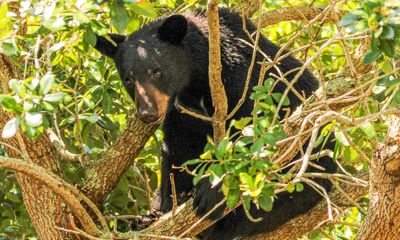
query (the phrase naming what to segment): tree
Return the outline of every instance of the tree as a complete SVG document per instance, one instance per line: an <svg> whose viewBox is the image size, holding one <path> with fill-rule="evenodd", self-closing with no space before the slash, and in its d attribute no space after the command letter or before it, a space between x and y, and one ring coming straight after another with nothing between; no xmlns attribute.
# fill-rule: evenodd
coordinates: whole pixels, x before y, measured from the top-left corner
<svg viewBox="0 0 400 240"><path fill-rule="evenodd" d="M2 131L0 165L0 237L15 238L38 236L42 239L72 239L83 237L95 239L130 238L137 236L144 238L177 237L192 238L214 222L195 215L190 200L159 219L147 228L137 233L129 232L129 222L134 216L149 213L158 182L159 154L162 129L144 124L133 116L134 106L122 87L111 61L99 55L92 47L96 41L96 34L104 35L108 32L128 33L139 29L142 24L159 16L192 8L206 8L205 2L181 1L58 1L2 1L0 7L0 57L1 107L0 124ZM235 189L240 184L242 191L227 191L226 202L232 208L246 206L251 200L265 210L272 202L272 194L281 191L301 191L304 184L309 184L320 191L325 200L309 212L294 219L275 231L257 236L251 239L292 239L307 234L308 239L319 239L340 236L351 239L397 238L399 201L396 197L399 168L398 157L398 126L399 80L398 47L400 43L399 10L394 2L376 0L339 2L335 1L322 2L324 9L304 0L264 2L247 0L222 2L223 6L235 7L246 17L250 17L259 28L249 43L257 53L257 36L265 31L271 39L282 45L282 50L275 59L265 59L261 64L264 68L279 67L279 59L285 57L285 49L301 59L316 75L323 84L314 97L305 100L302 107L282 121L277 120L276 111L287 104L284 96L271 95L272 82L267 80L254 90L253 97L260 113L238 121L226 121L232 113L227 112L218 72L218 25L217 8L219 1L209 0L208 5L211 46L210 58L216 62L210 65L210 85L215 91L214 103L221 106L213 117L214 138L209 142L206 153L194 161L204 161L203 167L194 171L195 179L210 175L211 181L225 181L223 176L230 175L236 182L227 189ZM258 138L254 133L269 137L262 141L252 141L246 144L249 159L262 151L272 168L255 172L244 166L238 174L226 174L225 161L235 157L234 144L225 126L238 128L244 137ZM323 144L325 137L334 133L337 143L335 150L319 153L331 155L341 164L341 172L334 174L303 173L303 169L317 157L306 151L298 163L291 166L290 161L310 137L309 150L316 144ZM264 184L255 183L265 172L288 167L294 168L288 174L278 175L270 195L264 192ZM335 182L335 189L329 194L312 181L313 177L323 177ZM368 178L371 199L366 198ZM365 214L368 201L370 205L369 213ZM276 106L272 103L272 98L280 103ZM189 114L194 114L187 109L181 109Z"/></svg>

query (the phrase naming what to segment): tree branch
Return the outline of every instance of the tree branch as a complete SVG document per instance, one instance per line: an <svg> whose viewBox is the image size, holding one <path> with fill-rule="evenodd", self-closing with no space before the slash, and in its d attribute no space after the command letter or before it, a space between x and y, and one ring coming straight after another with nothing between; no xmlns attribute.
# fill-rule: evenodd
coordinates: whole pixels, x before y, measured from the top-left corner
<svg viewBox="0 0 400 240"><path fill-rule="evenodd" d="M387 136L384 143L378 145L374 152L373 160L370 165L370 187L369 191L370 197L370 203L369 210L364 223L356 237L357 240L380 239L389 239L381 236L390 236L390 239L400 239L400 201L399 199L400 187L399 183L400 179L400 118L399 115L387 118L387 125L390 126Z"/></svg>
<svg viewBox="0 0 400 240"><path fill-rule="evenodd" d="M2 168L9 169L28 176L37 180L42 184L46 185L50 189L56 194L62 198L63 200L74 213L74 214L79 220L85 230L90 234L95 235L99 233L99 231L91 218L84 207L81 204L77 197L71 191L72 186L71 186L55 175L50 173L45 169L37 165L31 164L19 159L8 158L0 156L0 167Z"/></svg>
<svg viewBox="0 0 400 240"><path fill-rule="evenodd" d="M262 20L261 26L264 27L276 24L280 22L296 20L296 21L303 20L311 20L315 18L319 14L323 12L324 8L315 8L303 6L293 7L282 8L266 12L262 16ZM330 22L335 21L335 15L331 13L326 16L324 20L326 22ZM338 16L341 17L341 15Z"/></svg>
<svg viewBox="0 0 400 240"><path fill-rule="evenodd" d="M220 39L220 35L219 12L218 8L219 0L208 0L207 7L207 16L209 31L209 82L211 93L213 105L215 110L214 112L212 124L213 124L214 140L215 143L219 143L225 136L225 129L228 107L228 103L224 85L223 85L221 77L221 73L222 67L221 62Z"/></svg>
<svg viewBox="0 0 400 240"><path fill-rule="evenodd" d="M108 193L114 189L121 177L132 164L143 148L145 144L155 131L157 126L145 124L136 117L130 120L124 132L112 146L104 155L101 160L86 170L86 178L81 188L82 192L98 206L101 206L103 199Z"/></svg>

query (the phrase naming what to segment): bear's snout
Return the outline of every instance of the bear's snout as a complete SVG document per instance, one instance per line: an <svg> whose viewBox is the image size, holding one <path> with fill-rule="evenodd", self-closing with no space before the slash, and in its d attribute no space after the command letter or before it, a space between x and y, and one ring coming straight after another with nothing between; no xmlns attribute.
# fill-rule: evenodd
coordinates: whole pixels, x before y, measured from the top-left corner
<svg viewBox="0 0 400 240"><path fill-rule="evenodd" d="M135 101L137 109L137 113L140 120L146 123L151 124L158 124L164 119L167 109L168 102L169 100L169 96L161 91L153 85L148 83L143 83L135 82Z"/></svg>
<svg viewBox="0 0 400 240"><path fill-rule="evenodd" d="M152 108L150 108L148 109L138 110L138 116L140 120L146 123L156 123L159 118L156 109Z"/></svg>

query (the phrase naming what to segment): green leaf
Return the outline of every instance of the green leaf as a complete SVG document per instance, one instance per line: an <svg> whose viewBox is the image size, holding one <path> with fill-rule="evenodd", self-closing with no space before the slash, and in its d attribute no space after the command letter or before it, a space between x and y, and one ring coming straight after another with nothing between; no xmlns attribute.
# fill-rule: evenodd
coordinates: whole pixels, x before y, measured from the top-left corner
<svg viewBox="0 0 400 240"><path fill-rule="evenodd" d="M8 84L9 84L9 86L16 94L20 94L21 87L18 80L16 79L11 79Z"/></svg>
<svg viewBox="0 0 400 240"><path fill-rule="evenodd" d="M0 103L3 107L5 110L16 113L21 113L22 111L22 107L16 102L15 98L12 97L8 95L1 94L0 97Z"/></svg>
<svg viewBox="0 0 400 240"><path fill-rule="evenodd" d="M96 114L92 114L90 115L79 115L79 119L85 120L91 123L95 123L99 120L99 116Z"/></svg>
<svg viewBox="0 0 400 240"><path fill-rule="evenodd" d="M374 94L378 94L385 91L387 88L385 86L381 85L374 85L372 89L372 91Z"/></svg>
<svg viewBox="0 0 400 240"><path fill-rule="evenodd" d="M203 164L200 169L196 175L193 179L193 185L197 185L204 173L205 169L207 165L208 164Z"/></svg>
<svg viewBox="0 0 400 240"><path fill-rule="evenodd" d="M339 23L339 25L340 27L347 26L354 23L356 20L357 22L357 20L359 16L352 13L349 13L347 14L343 17Z"/></svg>
<svg viewBox="0 0 400 240"><path fill-rule="evenodd" d="M364 64L371 64L377 59L381 56L381 52L379 51L369 50L365 56L364 59Z"/></svg>
<svg viewBox="0 0 400 240"><path fill-rule="evenodd" d="M7 1L3 1L0 6L0 19L4 19L7 18L8 8L8 3Z"/></svg>
<svg viewBox="0 0 400 240"><path fill-rule="evenodd" d="M286 190L290 193L294 192L295 190L295 184L291 182L289 182L286 186Z"/></svg>
<svg viewBox="0 0 400 240"><path fill-rule="evenodd" d="M32 127L27 124L25 124L25 125L24 133L30 138L35 138L38 134L38 130L37 132L36 128Z"/></svg>
<svg viewBox="0 0 400 240"><path fill-rule="evenodd" d="M241 172L240 174L239 172L239 177L242 184L245 185L246 188L253 188L254 185L252 177L247 173L245 172Z"/></svg>
<svg viewBox="0 0 400 240"><path fill-rule="evenodd" d="M270 146L275 146L276 144L276 139L274 135L269 133L265 134L267 135L262 136L262 138L266 144L268 144Z"/></svg>
<svg viewBox="0 0 400 240"><path fill-rule="evenodd" d="M387 60L383 63L382 67L382 71L387 74L391 73L393 70L391 62L388 60Z"/></svg>
<svg viewBox="0 0 400 240"><path fill-rule="evenodd" d="M4 125L2 133L2 138L7 139L12 137L17 133L20 122L20 120L18 118L14 118L10 120Z"/></svg>
<svg viewBox="0 0 400 240"><path fill-rule="evenodd" d="M246 127L242 130L242 134L245 136L246 136L250 137L255 136L254 127L255 126L251 126L251 125Z"/></svg>
<svg viewBox="0 0 400 240"><path fill-rule="evenodd" d="M50 31L55 32L63 30L66 28L64 18L63 18L59 16L55 17L56 16L52 16L50 19L46 20L43 22L43 26L50 30Z"/></svg>
<svg viewBox="0 0 400 240"><path fill-rule="evenodd" d="M131 5L131 7L132 11L139 15L142 15L151 18L155 18L157 17L157 13L150 3L142 1L142 2Z"/></svg>
<svg viewBox="0 0 400 240"><path fill-rule="evenodd" d="M213 164L210 168L211 172L217 176L220 177L225 173L224 168L221 164Z"/></svg>
<svg viewBox="0 0 400 240"><path fill-rule="evenodd" d="M83 36L83 41L87 44L92 46L93 48L96 44L97 39L95 34L90 26L88 27L87 27L85 32Z"/></svg>
<svg viewBox="0 0 400 240"><path fill-rule="evenodd" d="M272 210L273 204L273 198L268 196L266 196L263 194L261 194L258 199L258 203L261 208L265 211L268 212Z"/></svg>
<svg viewBox="0 0 400 240"><path fill-rule="evenodd" d="M194 159L187 161L183 164L186 165L193 165L201 163L203 161L200 159Z"/></svg>
<svg viewBox="0 0 400 240"><path fill-rule="evenodd" d="M26 112L25 115L25 120L27 124L31 127L37 127L41 125L42 125L43 121L43 117L41 113L36 112L30 113L31 112Z"/></svg>
<svg viewBox="0 0 400 240"><path fill-rule="evenodd" d="M360 126L360 128L368 137L369 138L371 139L375 137L376 136L376 132L372 124L368 122Z"/></svg>
<svg viewBox="0 0 400 240"><path fill-rule="evenodd" d="M55 102L55 103L60 101L64 99L65 94L61 92L57 92L57 93L48 94L44 96L43 100L49 102Z"/></svg>
<svg viewBox="0 0 400 240"><path fill-rule="evenodd" d="M33 102L29 100L25 100L23 104L23 110L26 112L30 111L34 106L34 103Z"/></svg>
<svg viewBox="0 0 400 240"><path fill-rule="evenodd" d="M118 32L123 32L129 22L129 18L128 13L124 6L123 2L119 0L114 0L116 1L113 1L110 7L111 7L111 19L112 23L116 28Z"/></svg>
<svg viewBox="0 0 400 240"><path fill-rule="evenodd" d="M215 186L220 183L223 179L222 177L225 172L224 167L222 165L218 164L213 164L210 168L210 182L212 186Z"/></svg>
<svg viewBox="0 0 400 240"><path fill-rule="evenodd" d="M223 159L224 156L227 150L228 144L229 144L229 140L225 138L218 144L218 145L215 151L215 155L219 161L220 160Z"/></svg>
<svg viewBox="0 0 400 240"><path fill-rule="evenodd" d="M251 204L251 200L250 196L243 196L243 204L244 210L248 212L250 210Z"/></svg>
<svg viewBox="0 0 400 240"><path fill-rule="evenodd" d="M304 185L301 183L297 183L295 184L296 188L296 191L299 192L303 191L304 189Z"/></svg>
<svg viewBox="0 0 400 240"><path fill-rule="evenodd" d="M14 38L10 39L12 40L5 41L3 42L1 47L3 51L4 54L8 56L19 56L20 52L20 50Z"/></svg>
<svg viewBox="0 0 400 240"><path fill-rule="evenodd" d="M390 40L385 39L381 40L381 48L386 55L390 57L394 57L396 53L396 44L394 40Z"/></svg>
<svg viewBox="0 0 400 240"><path fill-rule="evenodd" d="M271 94L273 99L278 103L279 103L283 95L282 93L273 93ZM288 106L290 105L290 101L288 97L286 96L282 104L282 106Z"/></svg>
<svg viewBox="0 0 400 240"><path fill-rule="evenodd" d="M227 201L226 199L226 204L228 208L232 208L235 207L238 202L240 198L240 191L238 190L231 190L228 192Z"/></svg>
<svg viewBox="0 0 400 240"><path fill-rule="evenodd" d="M382 39L393 39L395 37L395 33L394 29L390 26L384 26L383 31L380 37Z"/></svg>
<svg viewBox="0 0 400 240"><path fill-rule="evenodd" d="M46 75L42 77L42 78L39 83L40 87L39 92L43 95L48 93L51 89L55 81L55 76L51 73L46 73Z"/></svg>
<svg viewBox="0 0 400 240"><path fill-rule="evenodd" d="M239 182L236 177L235 177L231 175L226 175L223 180L223 184L228 188L231 189L235 189L239 190Z"/></svg>
<svg viewBox="0 0 400 240"><path fill-rule="evenodd" d="M107 113L107 114L111 112L112 108L112 100L110 94L106 91L105 90L102 102L102 107L105 113Z"/></svg>
<svg viewBox="0 0 400 240"><path fill-rule="evenodd" d="M350 146L350 144L347 140L347 139L342 131L335 131L334 133L337 140L341 145L346 146Z"/></svg>
<svg viewBox="0 0 400 240"><path fill-rule="evenodd" d="M252 118L250 117L243 117L245 118L241 118L240 120L234 122L234 125L233 125L236 129L241 130L246 126L252 121Z"/></svg>

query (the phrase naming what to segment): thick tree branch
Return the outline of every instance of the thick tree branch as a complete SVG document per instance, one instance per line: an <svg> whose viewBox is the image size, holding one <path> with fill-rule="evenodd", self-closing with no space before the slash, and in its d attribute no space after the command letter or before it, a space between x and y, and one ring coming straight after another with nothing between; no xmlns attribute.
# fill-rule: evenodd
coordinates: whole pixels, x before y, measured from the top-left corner
<svg viewBox="0 0 400 240"><path fill-rule="evenodd" d="M266 12L262 16L262 21L261 26L264 27L276 24L280 22L296 20L296 21L303 20L311 20L315 18L318 14L322 13L324 9L320 8L316 8L300 6L301 7L292 7L282 8ZM327 15L324 20L326 22L331 22L336 20L332 13Z"/></svg>
<svg viewBox="0 0 400 240"><path fill-rule="evenodd" d="M370 202L369 211L363 225L357 235L356 240L381 239L400 239L400 191L400 132L400 118L398 115L388 118L388 135L384 143L380 144L375 150L373 159L370 165L370 187L369 191L370 197Z"/></svg>
<svg viewBox="0 0 400 240"><path fill-rule="evenodd" d="M73 212L82 225L85 231L93 235L100 233L98 229L86 210L82 205L76 195L73 194L71 190L74 187L65 182L57 176L46 171L46 169L19 159L8 158L0 156L0 167L14 171L37 180L42 184L46 186L63 199L63 200L69 207Z"/></svg>
<svg viewBox="0 0 400 240"><path fill-rule="evenodd" d="M97 163L87 169L86 174L86 178L81 188L83 193L90 199L100 207L103 199L109 192L113 190L121 177L132 164L148 140L154 132L157 126L145 124L136 117L130 120L124 132L112 146Z"/></svg>

